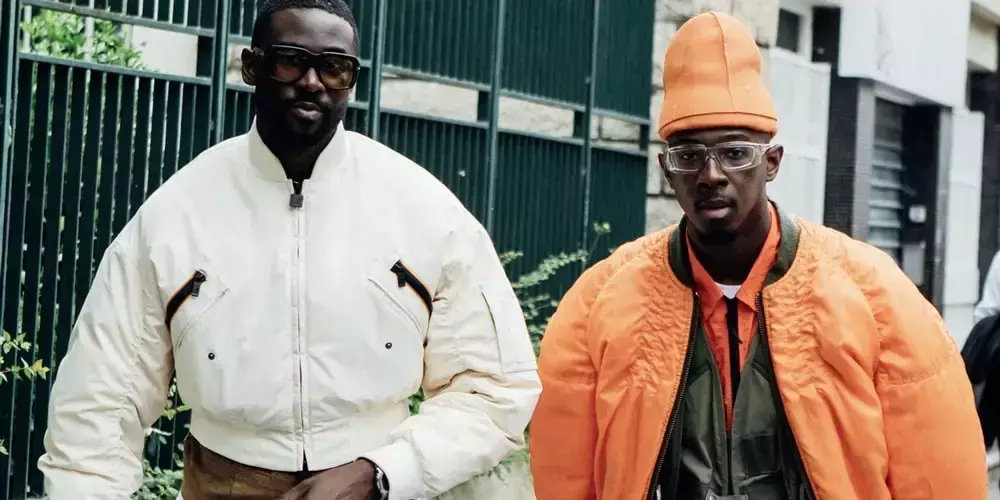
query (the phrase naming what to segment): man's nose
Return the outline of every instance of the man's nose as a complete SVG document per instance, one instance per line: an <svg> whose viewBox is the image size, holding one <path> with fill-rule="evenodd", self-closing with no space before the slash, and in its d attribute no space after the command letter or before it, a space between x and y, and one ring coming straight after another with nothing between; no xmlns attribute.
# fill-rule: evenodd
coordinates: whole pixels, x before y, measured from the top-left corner
<svg viewBox="0 0 1000 500"><path fill-rule="evenodd" d="M324 86L317 73L314 68L309 68L303 76L298 81L296 85L310 92L318 92L323 90Z"/></svg>
<svg viewBox="0 0 1000 500"><path fill-rule="evenodd" d="M728 178L718 162L714 157L711 156L706 159L706 163L702 169L698 172L698 184L713 185L711 186L728 183Z"/></svg>

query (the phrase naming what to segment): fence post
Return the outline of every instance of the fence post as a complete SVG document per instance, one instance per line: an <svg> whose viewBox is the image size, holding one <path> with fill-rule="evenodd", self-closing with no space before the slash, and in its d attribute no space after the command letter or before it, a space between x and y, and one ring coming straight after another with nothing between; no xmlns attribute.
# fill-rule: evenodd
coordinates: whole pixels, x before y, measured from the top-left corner
<svg viewBox="0 0 1000 500"><path fill-rule="evenodd" d="M376 10L372 25L373 41L370 68L371 73L368 104L368 110L366 118L366 129L369 137L375 140L379 140L380 128L380 109L382 70L384 58L387 16L387 0L376 0Z"/></svg>
<svg viewBox="0 0 1000 500"><path fill-rule="evenodd" d="M14 90L15 75L17 70L16 55L16 43L18 30L17 19L19 0L3 2L0 12L0 66L2 78L0 78L0 249L5 248L6 232L6 214L9 168L11 159L10 149L12 144ZM0 276L3 276L6 259L6 255L0 251ZM2 303L0 303L0 318L2 318Z"/></svg>
<svg viewBox="0 0 1000 500"><path fill-rule="evenodd" d="M588 76L585 81L587 93L584 114L582 121L583 146L582 150L583 158L582 166L583 172L583 190L584 196L583 219L583 228L581 242L581 248L589 248L590 224L591 187L593 155L592 146L592 128L594 107L595 107L600 25L600 0L592 0L590 63Z"/></svg>
<svg viewBox="0 0 1000 500"><path fill-rule="evenodd" d="M225 101L227 90L226 80L227 76L229 39L230 25L231 0L214 0L217 2L215 32L213 43L212 104L212 119L211 138L213 144L221 142L224 138L225 110Z"/></svg>
<svg viewBox="0 0 1000 500"><path fill-rule="evenodd" d="M486 166L488 173L487 208L486 222L485 226L488 232L495 238L495 214L497 185L499 173L498 158L499 128L499 106L502 87L502 72L504 60L506 0L494 0L494 19L492 49L493 53L490 84L487 139Z"/></svg>

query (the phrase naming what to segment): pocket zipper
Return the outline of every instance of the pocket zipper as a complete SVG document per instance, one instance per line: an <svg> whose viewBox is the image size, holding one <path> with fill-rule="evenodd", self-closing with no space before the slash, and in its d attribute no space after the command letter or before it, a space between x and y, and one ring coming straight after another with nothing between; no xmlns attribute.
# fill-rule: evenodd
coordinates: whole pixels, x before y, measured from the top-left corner
<svg viewBox="0 0 1000 500"><path fill-rule="evenodd" d="M207 276L203 270L196 270L192 276L184 284L180 289L175 292L166 305L166 310L165 323L169 331L173 317L177 312L187 299L191 297L199 297L201 285L207 280Z"/></svg>
<svg viewBox="0 0 1000 500"><path fill-rule="evenodd" d="M428 290L414 274L400 261L396 261L390 269L397 277L398 288L402 288L409 285L419 297L427 308L429 316L433 311L433 300Z"/></svg>

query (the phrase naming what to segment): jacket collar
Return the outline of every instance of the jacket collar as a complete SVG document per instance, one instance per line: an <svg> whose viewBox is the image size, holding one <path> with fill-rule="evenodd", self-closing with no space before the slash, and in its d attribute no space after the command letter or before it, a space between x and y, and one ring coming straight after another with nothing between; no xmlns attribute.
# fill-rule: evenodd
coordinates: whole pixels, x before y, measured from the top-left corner
<svg viewBox="0 0 1000 500"><path fill-rule="evenodd" d="M798 247L800 230L795 220L785 213L778 204L771 201L775 208L780 226L781 235L776 258L765 279L764 286L774 283L787 273L794 260ZM687 240L685 236L688 223L686 215L681 220L676 230L671 232L668 243L669 249L668 259L670 267L681 283L690 288L695 286L687 249Z"/></svg>
<svg viewBox="0 0 1000 500"><path fill-rule="evenodd" d="M260 177L271 181L284 182L288 180L287 176L278 159L263 141L259 134L256 116L247 134L249 161L255 171ZM350 145L344 125L340 123L331 141L323 150L318 157L310 180L319 180L330 177L344 162L350 156Z"/></svg>

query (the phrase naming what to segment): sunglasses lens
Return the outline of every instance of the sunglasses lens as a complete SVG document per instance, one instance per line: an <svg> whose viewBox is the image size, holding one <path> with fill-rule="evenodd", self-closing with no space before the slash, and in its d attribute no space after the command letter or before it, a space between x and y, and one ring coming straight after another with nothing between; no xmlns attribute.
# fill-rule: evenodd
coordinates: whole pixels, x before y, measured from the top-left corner
<svg viewBox="0 0 1000 500"><path fill-rule="evenodd" d="M706 162L706 151L704 147L692 146L683 146L670 149L667 154L668 158L668 163L672 170L679 172L698 172Z"/></svg>
<svg viewBox="0 0 1000 500"><path fill-rule="evenodd" d="M273 51L271 59L271 76L276 80L285 83L291 83L296 81L302 77L308 66L308 54L286 49L281 49Z"/></svg>
<svg viewBox="0 0 1000 500"><path fill-rule="evenodd" d="M755 155L755 150L753 146L747 145L720 145L717 149L717 157L721 163L724 169L736 170L746 168L754 163Z"/></svg>
<svg viewBox="0 0 1000 500"><path fill-rule="evenodd" d="M335 55L324 55L317 64L317 69L322 81L326 87L335 90L349 89L355 78L355 67L352 61L344 57L340 57Z"/></svg>

